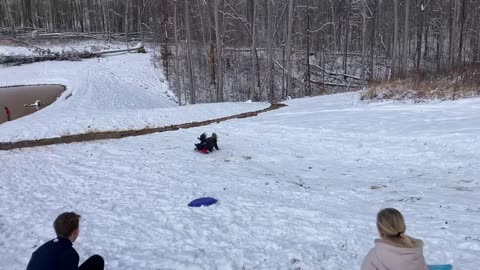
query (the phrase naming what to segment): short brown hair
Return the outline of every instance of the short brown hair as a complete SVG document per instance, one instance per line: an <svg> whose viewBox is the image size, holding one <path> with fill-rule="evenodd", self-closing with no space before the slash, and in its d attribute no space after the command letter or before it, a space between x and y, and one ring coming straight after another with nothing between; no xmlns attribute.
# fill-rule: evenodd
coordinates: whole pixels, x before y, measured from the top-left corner
<svg viewBox="0 0 480 270"><path fill-rule="evenodd" d="M79 226L79 220L81 216L73 212L64 212L57 217L53 224L57 236L60 236L68 238Z"/></svg>

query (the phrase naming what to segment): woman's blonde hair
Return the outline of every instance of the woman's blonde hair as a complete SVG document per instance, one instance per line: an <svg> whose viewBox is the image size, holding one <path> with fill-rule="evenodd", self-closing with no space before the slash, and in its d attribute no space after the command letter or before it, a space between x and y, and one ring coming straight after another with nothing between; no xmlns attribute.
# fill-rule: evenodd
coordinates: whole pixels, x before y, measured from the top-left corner
<svg viewBox="0 0 480 270"><path fill-rule="evenodd" d="M379 230L389 238L400 238L400 242L406 247L411 248L417 246L414 240L409 236L404 234L406 230L406 227L403 215L397 210L393 208L385 208L378 212L377 217L377 226Z"/></svg>

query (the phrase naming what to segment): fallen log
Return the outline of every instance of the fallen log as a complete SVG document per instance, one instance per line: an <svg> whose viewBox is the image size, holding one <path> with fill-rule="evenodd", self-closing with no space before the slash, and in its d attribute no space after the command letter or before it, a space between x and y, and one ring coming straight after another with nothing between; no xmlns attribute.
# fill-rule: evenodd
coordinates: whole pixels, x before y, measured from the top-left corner
<svg viewBox="0 0 480 270"><path fill-rule="evenodd" d="M319 82L310 80L311 83L321 86L326 85L326 86L330 86L346 88L356 88L361 86L357 84L341 84L329 82Z"/></svg>
<svg viewBox="0 0 480 270"><path fill-rule="evenodd" d="M147 51L145 51L143 43L138 43L140 44L136 46L131 48L126 49L122 49L112 50L98 52L97 54L100 55L115 53L128 52L136 51L140 53L144 53Z"/></svg>
<svg viewBox="0 0 480 270"><path fill-rule="evenodd" d="M357 80L361 80L361 78L357 76L352 75L343 73L339 73L323 69L323 68L317 65L311 64L310 65L310 66L318 69L323 72L324 72L329 75L334 76L343 76L345 78L351 78Z"/></svg>

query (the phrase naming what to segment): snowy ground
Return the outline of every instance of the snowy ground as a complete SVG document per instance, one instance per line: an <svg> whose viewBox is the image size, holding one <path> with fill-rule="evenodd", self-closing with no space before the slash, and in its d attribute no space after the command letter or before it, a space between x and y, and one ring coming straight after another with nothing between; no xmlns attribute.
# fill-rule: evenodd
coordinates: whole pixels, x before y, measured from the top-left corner
<svg viewBox="0 0 480 270"><path fill-rule="evenodd" d="M376 235L375 214L381 207L396 207L404 213L407 221L407 233L425 240L425 257L429 263L453 263L456 269L477 269L480 255L480 208L478 202L480 191L480 98L433 104L358 104L353 93L339 95L291 100L288 107L251 118L224 122L210 126L115 140L52 146L0 152L1 175L0 190L0 260L4 269L24 269L34 249L53 236L52 221L60 212L74 210L82 215L81 234L74 246L83 260L94 253L103 254L107 263L106 269L289 269L300 266L304 269L358 269L364 256L372 246ZM191 151L197 136L203 131L219 133L221 151L206 156ZM187 202L201 196L213 196L220 200L217 205L203 208L187 208ZM222 106L211 104L210 109L215 110Z"/></svg>
<svg viewBox="0 0 480 270"><path fill-rule="evenodd" d="M397 207L407 218L407 233L425 240L425 255L428 263L453 263L456 269L476 269L480 255L480 209L478 202L480 191L480 98L419 105L398 103L368 104L356 103L357 96L349 94L291 100L288 107L252 118L229 121L205 127L113 140L52 146L0 152L0 269L24 269L36 247L53 236L52 222L59 213L72 210L82 214L81 235L74 245L83 260L96 252L106 259L106 269L294 269L358 269L364 256L372 246L376 236L375 215L381 207ZM123 54L115 56L78 62L45 62L17 67L0 68L0 86L42 83L65 84L68 90L54 104L32 115L0 125L0 141L12 141L105 130L152 127L210 119L263 108L269 104L241 103L211 104L177 107L159 71L151 68L149 54ZM203 131L219 133L221 150L209 155L201 155L192 151L195 140ZM201 196L213 196L220 200L218 204L207 208L187 208L188 201ZM0 48L0 53L18 53L18 48Z"/></svg>
<svg viewBox="0 0 480 270"><path fill-rule="evenodd" d="M92 59L75 62L68 61L42 62L14 67L0 68L0 86L40 84L63 84L68 88L57 101L48 107L34 114L0 125L0 142L14 141L45 138L91 132L148 128L206 120L266 108L270 104L262 103L226 103L213 107L206 105L198 105L178 108L175 99L162 75L160 70L155 70L150 63L151 54L139 54L133 53L106 56L98 59ZM0 54L22 53L22 48L2 46L0 50ZM82 43L74 47L82 51Z"/></svg>

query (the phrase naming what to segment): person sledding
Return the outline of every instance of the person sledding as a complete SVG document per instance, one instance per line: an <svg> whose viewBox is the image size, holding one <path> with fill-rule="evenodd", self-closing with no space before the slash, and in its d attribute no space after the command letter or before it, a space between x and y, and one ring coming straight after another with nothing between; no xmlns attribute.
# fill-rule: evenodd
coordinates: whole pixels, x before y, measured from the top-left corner
<svg viewBox="0 0 480 270"><path fill-rule="evenodd" d="M6 112L7 121L11 121L11 112L9 108L5 106L4 105L5 114Z"/></svg>
<svg viewBox="0 0 480 270"><path fill-rule="evenodd" d="M204 133L197 138L200 142L195 144L195 150L203 153L206 154L213 152L213 149L219 150L219 148L217 142L218 142L216 133L212 133L212 136L207 138L206 134Z"/></svg>

